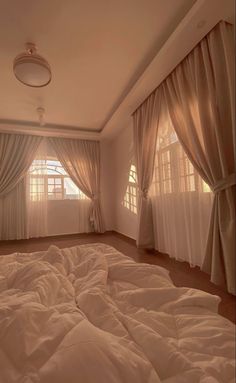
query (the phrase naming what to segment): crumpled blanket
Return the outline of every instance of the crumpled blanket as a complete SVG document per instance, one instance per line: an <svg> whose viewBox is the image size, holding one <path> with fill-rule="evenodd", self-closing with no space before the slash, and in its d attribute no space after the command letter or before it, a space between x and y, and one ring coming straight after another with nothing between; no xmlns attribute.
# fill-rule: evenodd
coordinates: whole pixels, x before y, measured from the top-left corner
<svg viewBox="0 0 236 383"><path fill-rule="evenodd" d="M235 369L234 358L234 346L235 326L229 321L217 314L219 298L195 289L175 287L165 269L153 265L136 263L113 248L103 244L88 244L62 250L52 245L47 251L28 254L16 253L0 257L0 383L160 383L216 383L233 382Z"/></svg>

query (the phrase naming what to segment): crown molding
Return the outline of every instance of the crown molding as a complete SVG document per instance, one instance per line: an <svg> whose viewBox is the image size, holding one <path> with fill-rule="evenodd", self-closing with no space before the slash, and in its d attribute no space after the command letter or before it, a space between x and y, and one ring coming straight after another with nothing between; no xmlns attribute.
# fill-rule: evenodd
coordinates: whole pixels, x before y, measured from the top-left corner
<svg viewBox="0 0 236 383"><path fill-rule="evenodd" d="M69 126L50 124L45 125L47 126L40 126L32 122L23 121L7 120L0 119L0 132L5 133L13 133L34 135L48 137L54 137L71 138L78 139L95 140L99 141L101 138L101 134L97 131L93 131Z"/></svg>
<svg viewBox="0 0 236 383"><path fill-rule="evenodd" d="M161 83L171 72L191 51L217 23L223 20L234 23L234 0L197 0L189 11L163 45L141 75L132 88L127 91L119 105L104 125L101 131L102 139L114 139L121 130L126 128L130 123L132 114L138 107Z"/></svg>

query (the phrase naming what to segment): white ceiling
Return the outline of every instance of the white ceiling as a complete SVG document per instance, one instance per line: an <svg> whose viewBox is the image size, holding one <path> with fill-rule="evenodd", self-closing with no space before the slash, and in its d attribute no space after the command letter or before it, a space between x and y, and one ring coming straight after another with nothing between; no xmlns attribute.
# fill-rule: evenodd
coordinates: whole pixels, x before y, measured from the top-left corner
<svg viewBox="0 0 236 383"><path fill-rule="evenodd" d="M37 122L36 107L43 106L46 110L45 118L48 124L68 126L91 131L100 131L112 116L150 62L195 2L195 0L44 0L37 1L31 0L0 0L0 120L13 120L23 122ZM38 47L40 52L50 63L53 76L52 81L47 87L38 89L26 87L17 81L13 75L12 66L15 56L24 50L24 43L33 41Z"/></svg>

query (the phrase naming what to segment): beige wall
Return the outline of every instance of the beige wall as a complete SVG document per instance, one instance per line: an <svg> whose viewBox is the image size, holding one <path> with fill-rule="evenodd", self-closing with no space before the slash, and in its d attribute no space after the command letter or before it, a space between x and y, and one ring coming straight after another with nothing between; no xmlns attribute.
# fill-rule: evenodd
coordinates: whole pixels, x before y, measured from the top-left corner
<svg viewBox="0 0 236 383"><path fill-rule="evenodd" d="M115 230L132 238L136 239L137 215L130 211L123 203L128 183L130 167L133 162L133 148L132 127L131 123L127 128L123 129L113 140L105 140L101 141L101 202L104 221L106 230ZM75 205L77 201L69 200L63 201L50 201L48 206L49 212L49 218L48 225L49 235L55 235L80 232L80 226L78 210Z"/></svg>
<svg viewBox="0 0 236 383"><path fill-rule="evenodd" d="M111 141L105 140L101 142L101 183L100 187L101 191L101 202L102 210L105 226L105 230L114 230L114 211L115 189L114 182L115 178L114 169L114 159L112 151Z"/></svg>
<svg viewBox="0 0 236 383"><path fill-rule="evenodd" d="M137 220L137 215L132 212L126 207L123 204L124 198L126 191L128 183L130 167L133 162L133 145L132 126L131 121L127 128L121 131L119 135L112 141L111 146L111 151L113 159L113 174L115 175L114 179L113 190L113 199L114 221L114 230L135 239L136 238Z"/></svg>
<svg viewBox="0 0 236 383"><path fill-rule="evenodd" d="M81 205L78 207L79 200L53 200L48 202L48 235L50 236L54 235L71 234L84 232L84 222L81 222L81 215L84 219L88 214L89 210L89 200L85 207L84 202L85 201L81 201ZM89 223L87 223L87 227L86 232L90 232Z"/></svg>

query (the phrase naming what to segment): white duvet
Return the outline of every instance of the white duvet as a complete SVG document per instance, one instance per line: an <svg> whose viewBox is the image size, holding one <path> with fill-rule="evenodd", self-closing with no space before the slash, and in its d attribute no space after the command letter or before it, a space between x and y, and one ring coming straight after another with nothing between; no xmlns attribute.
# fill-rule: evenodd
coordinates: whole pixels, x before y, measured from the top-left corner
<svg viewBox="0 0 236 383"><path fill-rule="evenodd" d="M198 290L174 287L166 270L156 266L136 263L113 248L102 244L91 244L61 250L52 245L47 251L28 254L14 254L0 257L0 383L159 383L210 383L234 381L234 325L230 322L217 314L219 298Z"/></svg>

